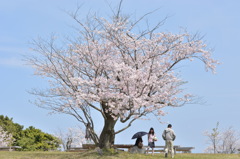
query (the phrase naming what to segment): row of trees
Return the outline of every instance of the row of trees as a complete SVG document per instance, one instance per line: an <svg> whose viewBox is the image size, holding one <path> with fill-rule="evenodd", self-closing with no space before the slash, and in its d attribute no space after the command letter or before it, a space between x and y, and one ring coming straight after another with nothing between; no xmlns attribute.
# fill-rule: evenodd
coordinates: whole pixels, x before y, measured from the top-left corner
<svg viewBox="0 0 240 159"><path fill-rule="evenodd" d="M222 130L219 129L219 121L216 125L216 127L211 130L213 131L208 131L204 132L204 134L207 138L207 142L209 146L206 148L205 152L210 153L228 153L226 154L236 153L240 147L240 132L236 131L233 127L230 127L226 129Z"/></svg>
<svg viewBox="0 0 240 159"><path fill-rule="evenodd" d="M40 129L37 129L32 126L28 127L30 128L23 129L23 126L13 122L12 118L10 118L6 116L0 115L0 146L20 146L22 151L30 151L41 150L45 151L50 150L56 150L60 145L60 140L56 137L50 134L42 132Z"/></svg>

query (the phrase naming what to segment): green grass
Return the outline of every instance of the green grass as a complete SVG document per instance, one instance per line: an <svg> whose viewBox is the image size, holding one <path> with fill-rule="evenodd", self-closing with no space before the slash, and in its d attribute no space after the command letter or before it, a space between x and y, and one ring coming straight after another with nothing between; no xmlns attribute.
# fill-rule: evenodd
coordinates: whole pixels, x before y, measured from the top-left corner
<svg viewBox="0 0 240 159"><path fill-rule="evenodd" d="M95 152L93 151L81 152L17 152L15 151L11 152L1 151L0 154L0 159L157 159L161 158L163 159L164 157L163 153L151 155L151 154L146 155L144 154L130 154L126 152L114 153L105 153L105 154L101 156ZM240 154L180 154L180 153L175 155L175 159L240 159Z"/></svg>

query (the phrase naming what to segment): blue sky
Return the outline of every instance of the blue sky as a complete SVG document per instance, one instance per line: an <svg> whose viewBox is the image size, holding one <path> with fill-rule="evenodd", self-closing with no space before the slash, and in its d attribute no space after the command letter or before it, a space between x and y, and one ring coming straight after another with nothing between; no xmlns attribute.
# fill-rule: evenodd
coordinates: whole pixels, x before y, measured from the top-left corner
<svg viewBox="0 0 240 159"><path fill-rule="evenodd" d="M240 61L239 63L240 55L239 51L240 41L240 18L239 13L240 1L234 0L203 0L199 1L189 0L125 0L123 3L123 11L138 17L148 12L159 8L159 10L150 16L149 20L153 23L163 19L166 16L170 16L160 30L178 33L181 27L186 28L190 33L200 32L209 47L214 49L213 57L217 59L222 63L217 69L217 74L213 74L209 72L205 72L203 64L197 61L189 63L182 63L180 71L183 79L189 82L183 87L189 92L203 98L207 103L203 105L197 104L187 105L180 108L171 108L165 109L169 114L162 118L162 122L171 123L177 135L176 145L196 147L193 152L202 152L206 146L206 139L203 135L204 130L211 130L219 120L221 130L231 126L240 132L239 116L240 108L239 102L240 96ZM31 55L30 44L31 40L40 36L47 39L51 33L55 33L60 36L72 34L71 26L75 23L64 11L75 11L77 3L83 6L80 11L82 17L87 14L89 10L95 11L104 16L110 12L107 2L115 6L118 0L40 0L0 0L0 66L0 114L12 117L13 121L23 125L26 127L33 126L49 133L54 133L59 128L63 130L78 124L76 120L69 116L61 114L49 115L47 110L42 109L30 103L29 100L34 100L35 97L26 92L32 88L39 87L46 87L47 83L41 78L33 75L34 71L22 61L24 55ZM150 126L154 128L160 140L155 144L160 145L164 144L160 137L161 134L166 125L158 122L153 116L150 121L138 121L131 127L116 137L116 143L135 143L129 138L137 131L149 131ZM97 126L100 132L102 124L101 120ZM144 138L145 144L147 143L146 137Z"/></svg>

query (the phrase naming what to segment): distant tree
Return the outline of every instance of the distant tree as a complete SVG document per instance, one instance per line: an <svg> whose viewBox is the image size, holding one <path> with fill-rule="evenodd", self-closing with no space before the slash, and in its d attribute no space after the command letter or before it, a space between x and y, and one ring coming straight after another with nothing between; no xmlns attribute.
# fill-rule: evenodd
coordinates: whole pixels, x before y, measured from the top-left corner
<svg viewBox="0 0 240 159"><path fill-rule="evenodd" d="M59 129L54 135L61 141L62 146L64 150L67 150L71 148L72 147L81 147L82 145L85 141L85 134L83 130L81 129L83 128L78 127L74 127L72 128L68 128L68 130L67 131L63 131Z"/></svg>
<svg viewBox="0 0 240 159"><path fill-rule="evenodd" d="M216 127L211 130L213 131L209 132L209 131L204 132L204 135L208 138L207 140L209 144L209 146L206 150L209 152L213 151L213 153L217 153L218 150L217 149L221 139L220 136L219 126L219 122L217 122Z"/></svg>
<svg viewBox="0 0 240 159"><path fill-rule="evenodd" d="M20 139L22 130L23 130L23 126L17 123L15 123L13 122L13 118L10 118L7 116L0 115L0 125L4 131L8 132L8 133L12 134L13 140L16 141ZM16 146L17 146L15 142L11 143Z"/></svg>
<svg viewBox="0 0 240 159"><path fill-rule="evenodd" d="M52 135L42 132L42 131L31 126L30 127L24 130L23 129L23 134L21 138L17 142L18 146L21 146L23 151L41 151L56 150L58 147L59 149L60 142L57 138Z"/></svg>
<svg viewBox="0 0 240 159"><path fill-rule="evenodd" d="M4 147L11 146L14 140L12 134L6 131L5 132L1 126L0 127L0 147Z"/></svg>
<svg viewBox="0 0 240 159"><path fill-rule="evenodd" d="M236 153L238 148L240 147L240 133L235 130L231 127L225 130L219 130L219 121L216 126L216 128L213 128L211 133L207 131L203 134L208 137L208 142L209 146L207 147L205 151L209 153L226 153L230 154L232 153Z"/></svg>
<svg viewBox="0 0 240 159"><path fill-rule="evenodd" d="M50 134L42 132L40 129L37 129L32 126L24 130L22 125L13 122L13 118L10 118L6 116L0 115L0 145L19 146L23 148L19 149L20 150L27 151L44 150L44 151L51 150L55 150L60 147L59 146L60 142L59 139ZM1 142L4 140L6 142ZM5 136L5 138L2 137Z"/></svg>
<svg viewBox="0 0 240 159"><path fill-rule="evenodd" d="M229 127L228 129L224 130L221 134L221 142L219 146L219 152L224 153L233 154L231 153L236 153L238 148L240 148L240 133L233 129L233 127Z"/></svg>
<svg viewBox="0 0 240 159"><path fill-rule="evenodd" d="M135 120L151 114L161 116L164 114L162 108L169 106L175 107L180 106L191 101L191 95L184 92L181 86L185 83L180 77L176 69L181 62L197 59L204 63L206 70L212 70L214 73L215 67L218 62L211 57L211 51L207 49L206 45L198 36L190 34L186 32L175 34L168 32L158 32L157 29L164 23L161 21L151 28L149 24L144 30L141 21L150 13L148 13L136 20L132 20L130 16L126 16L121 13L121 8L122 0L117 9L113 10L113 14L107 18L100 17L96 14L89 14L84 21L78 17L78 11L71 15L80 28L71 40L64 41L63 46L58 42L54 36L48 41L40 39L33 42L33 50L39 54L27 58L28 63L36 70L36 74L47 78L50 83L50 88L46 90L35 90L31 93L40 97L36 104L41 107L57 112L68 114L74 116L78 121L83 123L85 126L90 122L90 129L93 141L101 148L108 148L114 143L115 135L129 128ZM100 137L97 136L94 128L93 111L97 111L102 117L104 121L104 125ZM118 121L126 125L115 131L115 125Z"/></svg>

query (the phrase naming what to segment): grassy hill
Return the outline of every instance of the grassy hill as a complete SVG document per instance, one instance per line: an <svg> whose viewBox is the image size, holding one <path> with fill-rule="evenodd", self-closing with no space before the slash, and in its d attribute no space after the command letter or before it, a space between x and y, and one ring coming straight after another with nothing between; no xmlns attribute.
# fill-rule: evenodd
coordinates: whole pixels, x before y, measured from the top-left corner
<svg viewBox="0 0 240 159"><path fill-rule="evenodd" d="M3 151L1 152L0 153L0 159L158 159L165 158L163 154L164 153L151 155L151 154L146 155L142 154L130 154L126 152L115 153L100 155L93 151L84 152L78 153L80 152L17 152L15 151L11 152L7 152ZM175 159L240 159L240 154L180 154L180 153L175 155Z"/></svg>

